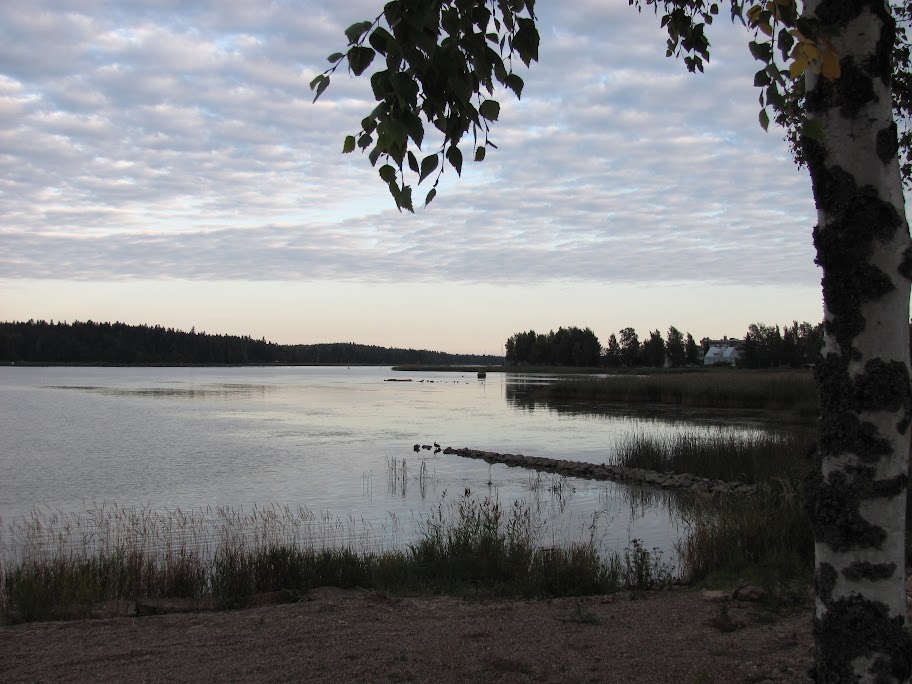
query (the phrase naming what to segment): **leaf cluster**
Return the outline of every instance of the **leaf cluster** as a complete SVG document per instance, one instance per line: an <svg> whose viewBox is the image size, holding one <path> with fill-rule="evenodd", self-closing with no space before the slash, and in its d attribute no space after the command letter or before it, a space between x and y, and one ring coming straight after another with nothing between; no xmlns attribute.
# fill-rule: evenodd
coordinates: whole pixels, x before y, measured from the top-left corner
<svg viewBox="0 0 912 684"><path fill-rule="evenodd" d="M498 85L512 91L519 99L525 83L514 70L514 56L527 66L538 59L539 40L533 0L391 0L373 21L357 22L345 31L349 49L329 56L331 66L310 83L316 99L327 89L332 74L344 63L355 77L364 73L376 62L380 62L369 78L377 106L361 122L360 132L347 136L343 144L344 154L359 149L367 153L400 209L413 211L412 186L406 183L406 167L418 177L418 184L434 175L433 186L425 197L425 205L434 199L437 186L447 164L462 175L464 138L471 133L474 160L483 161L488 147L497 148L490 139L490 123L499 119L501 106L493 96ZM442 143L430 155L421 153L427 122L442 135Z"/></svg>
<svg viewBox="0 0 912 684"><path fill-rule="evenodd" d="M708 62L710 57L710 44L705 34L705 28L713 23L714 17L719 14L719 4L714 1L708 3L703 0L627 0L630 6L636 7L637 11L642 11L643 6L652 7L656 14L662 11L661 25L668 33L666 57L682 58L690 72L704 71L704 62Z"/></svg>
<svg viewBox="0 0 912 684"><path fill-rule="evenodd" d="M361 131L344 139L343 153L365 152L401 210L413 211L412 186L406 183L407 170L417 175L418 185L433 176L433 185L424 198L425 206L434 199L441 176L448 165L461 175L467 136L471 135L474 161L484 161L488 148L497 148L490 138L491 124L500 118L501 103L493 97L498 86L521 96L525 82L514 70L514 57L527 66L538 60L539 38L533 0L391 0L374 20L355 23L345 31L348 49L329 56L331 66L310 83L316 99L326 90L335 71L344 64L356 77L375 67L369 79L377 106L361 122ZM754 75L754 84L759 90L759 122L766 131L772 119L783 128L796 161L801 164L800 137L822 138L819 122L804 117L804 75L810 72L831 80L840 78L840 55L828 38L828 27L802 14L803 0L730 0L731 19L753 32L748 48L761 67ZM721 10L717 0L627 0L640 11L651 6L668 34L666 56L682 58L690 72L702 72L711 55L707 30ZM912 107L912 46L906 33L912 18L912 0L891 7L897 20L893 88L894 117L899 124L900 162L905 185L912 188L912 128L909 124ZM443 141L428 154L423 153L426 123L436 128Z"/></svg>
<svg viewBox="0 0 912 684"><path fill-rule="evenodd" d="M904 187L912 190L912 44L909 33L912 22L912 0L905 0L900 4L890 3L896 25L895 41L893 51L892 99L893 115L898 128L899 160ZM775 120L783 129L793 157L800 166L804 164L800 143L801 134L805 134L818 139L820 134L813 124L804 120L805 89L804 78L794 78L783 91L784 105L776 111Z"/></svg>

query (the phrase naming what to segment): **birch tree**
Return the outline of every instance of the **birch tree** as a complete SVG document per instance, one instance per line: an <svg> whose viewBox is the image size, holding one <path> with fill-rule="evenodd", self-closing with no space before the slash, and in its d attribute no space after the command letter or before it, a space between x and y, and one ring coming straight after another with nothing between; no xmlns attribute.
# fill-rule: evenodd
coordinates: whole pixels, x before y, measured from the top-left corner
<svg viewBox="0 0 912 684"><path fill-rule="evenodd" d="M900 137L892 115L896 26L890 6L883 0L765 0L745 6L732 2L730 15L749 29L747 46L760 65L753 82L760 90L759 122L765 129L773 118L790 126L797 156L809 168L818 218L812 234L822 272L825 346L816 372L820 410L816 474L808 488L808 506L815 532L815 676L820 682L908 681L912 672L912 638L905 622L904 537L912 397L909 362L909 313L912 243L905 214L899 158ZM521 97L525 83L512 67L538 60L539 39L533 0L392 0L375 19L357 23L346 29L347 49L329 57L331 66L310 83L317 99L340 67L360 76L378 59L369 81L378 106L362 120L360 130L344 139L343 152L365 151L400 210L414 211L412 176L429 186L423 203L432 202L441 175L448 166L461 175L465 155L479 162L495 147L488 134L502 107L494 96L498 86ZM667 36L667 55L680 57L690 71L701 71L711 52L707 34L721 7L711 0L628 0L637 9L654 10ZM439 131L439 145L423 155L426 123Z"/></svg>

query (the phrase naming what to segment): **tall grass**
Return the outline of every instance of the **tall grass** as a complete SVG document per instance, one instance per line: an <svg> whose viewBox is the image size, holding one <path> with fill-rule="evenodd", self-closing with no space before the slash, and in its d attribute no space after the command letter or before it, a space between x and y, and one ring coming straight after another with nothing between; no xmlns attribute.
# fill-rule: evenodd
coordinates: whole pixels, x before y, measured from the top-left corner
<svg viewBox="0 0 912 684"><path fill-rule="evenodd" d="M803 417L813 417L816 413L816 393L812 373L806 370L764 371L729 369L714 369L707 371L653 373L646 375L612 375L602 378L564 379L547 384L531 385L525 390L532 399L543 401L581 401L619 404L640 403L658 403L698 408L791 410Z"/></svg>
<svg viewBox="0 0 912 684"><path fill-rule="evenodd" d="M684 573L689 580L697 582L711 578L757 581L772 587L797 579L809 580L813 572L814 550L812 530L804 509L804 499L800 486L786 478L764 482L750 497L729 497L714 499L708 496L695 496L686 500L682 512L690 530L677 548Z"/></svg>
<svg viewBox="0 0 912 684"><path fill-rule="evenodd" d="M607 593L626 587L649 588L670 582L674 570L661 563L660 557L636 545L624 555L602 553L593 539L559 548L546 548L537 543L531 507L519 501L506 516L498 500L475 500L467 495L454 502L441 503L436 514L427 518L418 540L402 549L373 549L349 521L337 521L313 515L303 509L259 508L250 513L218 508L214 520L209 511L159 513L144 509L110 508L81 517L36 514L8 526L9 541L0 535L0 622L15 622L91 615L100 603L112 601L210 596L222 607L245 606L257 593L283 591L289 596L300 595L317 586L361 587L401 593L450 593L519 596L545 596Z"/></svg>
<svg viewBox="0 0 912 684"><path fill-rule="evenodd" d="M738 481L751 484L778 478L801 480L808 466L807 454L812 438L806 431L795 430L776 433L760 432L752 434L723 429L709 431L690 430L665 437L641 433L632 433L621 439L616 447L615 460L618 465L664 472L688 473L707 478L729 481Z"/></svg>

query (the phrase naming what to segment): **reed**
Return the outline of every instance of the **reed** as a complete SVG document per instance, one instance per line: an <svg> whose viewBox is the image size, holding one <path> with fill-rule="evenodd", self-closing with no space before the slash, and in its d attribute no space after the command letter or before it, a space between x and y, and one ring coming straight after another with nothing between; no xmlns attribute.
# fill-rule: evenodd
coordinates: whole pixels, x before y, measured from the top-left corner
<svg viewBox="0 0 912 684"><path fill-rule="evenodd" d="M721 428L710 430L691 430L664 437L643 433L628 434L618 442L615 452L615 462L619 465L663 472L689 473L703 477L727 481L738 481L752 484L777 478L800 480L808 466L807 454L813 439L809 431L799 430L772 433L768 432L747 433Z"/></svg>
<svg viewBox="0 0 912 684"><path fill-rule="evenodd" d="M690 498L682 505L682 514L690 530L677 547L684 576L693 583L713 578L748 580L758 582L770 588L781 587L796 579L810 581L813 572L814 550L812 530L805 511L803 494L798 484L785 478L761 483L752 496L715 498L697 495Z"/></svg>
<svg viewBox="0 0 912 684"><path fill-rule="evenodd" d="M29 518L16 520L0 531L0 623L90 616L104 602L161 598L197 598L210 595L220 607L245 607L258 592L282 592L289 597L299 596L316 586L361 587L400 593L448 593L513 596L553 596L614 592L630 584L656 586L671 580L672 569L644 574L641 565L660 566L638 548L632 562L616 553L603 554L592 539L560 548L543 548L536 539L537 524L530 505L517 501L506 516L498 500L474 500L468 494L456 501L442 501L436 513L426 519L418 540L403 548L385 549L372 545L363 524L280 507L161 512L144 509L108 507L70 516L35 511Z"/></svg>

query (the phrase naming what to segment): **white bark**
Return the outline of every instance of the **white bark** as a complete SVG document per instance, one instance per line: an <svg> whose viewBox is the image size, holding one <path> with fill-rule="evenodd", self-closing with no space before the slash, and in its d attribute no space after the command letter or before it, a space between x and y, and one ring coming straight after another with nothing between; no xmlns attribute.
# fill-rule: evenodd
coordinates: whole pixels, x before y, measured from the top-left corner
<svg viewBox="0 0 912 684"><path fill-rule="evenodd" d="M824 286L826 323L824 356L835 355L848 362L847 371L851 383L862 383L870 362L902 363L908 378L910 282L900 268L910 241L905 212L898 158L883 162L883 132L892 122L890 85L877 77L871 79L874 96L856 111L839 106L839 97L826 100L823 108L810 114L824 125L824 168L846 171L857 188L871 187L879 200L893 207L902 225L885 239L873 238L867 261L890 279L893 290L870 298L862 291L856 305L865 325L847 346L845 335L838 341L836 331L844 324L846 301L831 301ZM906 610L904 586L906 488L893 496L863 497L857 509L862 519L887 534L880 546L861 538L849 548L835 548L819 528L815 550L817 569L828 566L835 570L835 582L823 593L818 585L817 620L827 620L839 601L863 599L886 606L888 617L903 621ZM823 482L834 473L843 473L849 482L858 483L858 468L874 468L873 481L895 481L907 474L911 429L897 430L897 426L907 419L908 405L870 410L857 402L852 411L861 422L875 426L877 435L890 443L891 453L874 459L846 448L822 452ZM868 64L882 37L883 18L867 7L830 37L842 63L852 57L854 64ZM847 228L842 206L833 211L826 200L820 160L809 161L814 179L820 235ZM895 674L884 680L883 665L877 666L878 659L894 659L890 644L883 644L883 651L853 657L851 666L858 681L894 681ZM897 568L890 577L858 576L859 562ZM818 635L818 678L824 679L820 661L840 645L819 643L829 636ZM862 229L871 236L882 227L868 215L855 224L852 234ZM820 75L808 74L806 84L808 93L828 86ZM823 2L812 0L806 4L804 16L811 17ZM834 275L823 258L824 279ZM822 428L837 416L822 415ZM843 634L847 644L853 635ZM847 396L843 404L856 400Z"/></svg>

